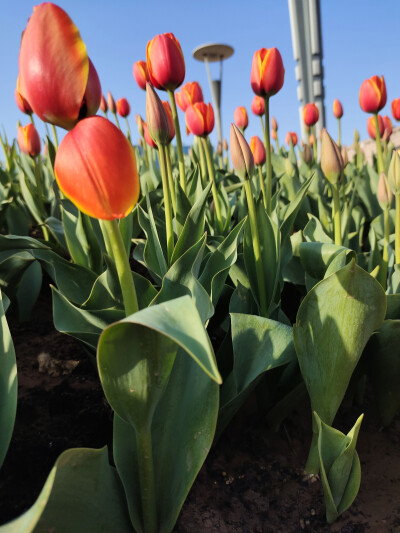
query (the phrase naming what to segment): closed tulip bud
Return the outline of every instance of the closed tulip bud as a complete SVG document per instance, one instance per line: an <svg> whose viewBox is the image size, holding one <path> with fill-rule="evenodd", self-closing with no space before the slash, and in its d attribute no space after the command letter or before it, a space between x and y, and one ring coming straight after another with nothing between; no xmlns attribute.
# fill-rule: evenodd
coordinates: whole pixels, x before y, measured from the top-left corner
<svg viewBox="0 0 400 533"><path fill-rule="evenodd" d="M277 139L277 134L276 130L272 129L271 132L271 137L275 142Z"/></svg>
<svg viewBox="0 0 400 533"><path fill-rule="evenodd" d="M19 78L17 81L17 87L14 94L16 103L21 112L28 115L32 115L33 111L29 103L21 94L18 89L19 85Z"/></svg>
<svg viewBox="0 0 400 533"><path fill-rule="evenodd" d="M135 120L137 125L138 131L140 136L143 137L144 134L144 130L143 126L144 122L142 118L139 114L136 114L135 116Z"/></svg>
<svg viewBox="0 0 400 533"><path fill-rule="evenodd" d="M108 91L107 94L107 102L108 108L112 113L116 113L116 106L115 101L110 91Z"/></svg>
<svg viewBox="0 0 400 533"><path fill-rule="evenodd" d="M227 152L229 149L229 147L226 139L223 139L223 149Z"/></svg>
<svg viewBox="0 0 400 533"><path fill-rule="evenodd" d="M243 130L247 129L248 123L248 117L247 112L245 107L241 106L240 106L235 109L234 114L234 120L237 127Z"/></svg>
<svg viewBox="0 0 400 533"><path fill-rule="evenodd" d="M382 210L390 209L393 199L393 194L391 189L387 178L384 172L380 173L379 181L378 185L377 198Z"/></svg>
<svg viewBox="0 0 400 533"><path fill-rule="evenodd" d="M277 132L278 130L278 124L274 116L273 118L272 116L271 121L271 126L272 130L273 130Z"/></svg>
<svg viewBox="0 0 400 533"><path fill-rule="evenodd" d="M192 133L197 136L205 137L210 134L214 127L214 114L213 109L211 104L206 104L203 102L197 102L187 108L185 115L186 124L190 131Z"/></svg>
<svg viewBox="0 0 400 533"><path fill-rule="evenodd" d="M255 95L252 101L251 108L252 112L256 115L259 116L263 116L265 112L265 104L264 100L261 96Z"/></svg>
<svg viewBox="0 0 400 533"><path fill-rule="evenodd" d="M107 113L108 110L108 106L103 94L101 96L100 108L103 113Z"/></svg>
<svg viewBox="0 0 400 533"><path fill-rule="evenodd" d="M375 124L375 118L376 117L372 116L368 118L367 123L367 130L369 135L372 139L376 139ZM384 123L381 115L378 115L378 119L379 133L381 138L384 132Z"/></svg>
<svg viewBox="0 0 400 533"><path fill-rule="evenodd" d="M343 116L343 108L341 102L337 99L335 99L333 103L333 113L336 118L339 119Z"/></svg>
<svg viewBox="0 0 400 533"><path fill-rule="evenodd" d="M151 148L158 149L158 147L150 135L146 123L143 123L144 134L144 138L146 142Z"/></svg>
<svg viewBox="0 0 400 533"><path fill-rule="evenodd" d="M391 120L388 116L383 116L382 118L384 126L384 132L383 136L385 141L387 141L393 131L393 128Z"/></svg>
<svg viewBox="0 0 400 533"><path fill-rule="evenodd" d="M231 124L230 136L231 158L233 167L238 176L242 179L249 179L253 173L254 167L254 160L252 152L249 145L240 131L234 124Z"/></svg>
<svg viewBox="0 0 400 533"><path fill-rule="evenodd" d="M255 165L264 165L266 160L266 151L263 143L259 137L257 136L253 136L250 141L250 148L253 155Z"/></svg>
<svg viewBox="0 0 400 533"><path fill-rule="evenodd" d="M176 38L172 33L167 33L158 35L148 42L146 51L147 67L150 81L155 88L163 90L169 90L173 91L183 83L185 75L185 64L183 55L180 44Z"/></svg>
<svg viewBox="0 0 400 533"><path fill-rule="evenodd" d="M342 146L341 148L341 152L343 163L344 168L346 167L349 161L347 149L345 146Z"/></svg>
<svg viewBox="0 0 400 533"><path fill-rule="evenodd" d="M97 73L87 54L86 48L76 27L66 12L59 7L49 2L45 2L35 7L22 36L19 57L19 91L21 95L29 104L37 116L44 121L60 126L66 129L70 129L82 118L95 114L99 108L101 96L101 88Z"/></svg>
<svg viewBox="0 0 400 533"><path fill-rule="evenodd" d="M170 133L168 117L161 100L151 84L147 82L146 91L146 123L149 134L157 145L161 144L164 145L168 144Z"/></svg>
<svg viewBox="0 0 400 533"><path fill-rule="evenodd" d="M185 112L188 107L198 102L203 102L204 100L202 90L200 84L197 82L188 82L182 87L179 93L176 93L176 101L181 110Z"/></svg>
<svg viewBox="0 0 400 533"><path fill-rule="evenodd" d="M170 143L174 137L175 135L175 129L173 119L172 112L169 101L162 101L162 104L166 112L168 120L170 135L169 133L168 143Z"/></svg>
<svg viewBox="0 0 400 533"><path fill-rule="evenodd" d="M385 81L383 76L377 76L375 75L363 82L360 88L359 95L359 102L362 110L368 113L377 113L385 106L387 99L387 95Z"/></svg>
<svg viewBox="0 0 400 533"><path fill-rule="evenodd" d="M116 102L116 106L117 112L120 116L124 118L130 115L130 106L128 100L125 98L121 98Z"/></svg>
<svg viewBox="0 0 400 533"><path fill-rule="evenodd" d="M398 121L400 120L400 98L396 98L398 99L394 99L391 104L391 108L392 114L394 119Z"/></svg>
<svg viewBox="0 0 400 533"><path fill-rule="evenodd" d="M311 163L313 158L311 149L309 145L307 144L305 144L303 150L300 154L303 160L306 164L310 164Z"/></svg>
<svg viewBox="0 0 400 533"><path fill-rule="evenodd" d="M310 127L314 125L318 122L319 116L319 112L318 108L315 103L309 103L304 106L303 111L303 119L306 126Z"/></svg>
<svg viewBox="0 0 400 533"><path fill-rule="evenodd" d="M39 135L34 125L31 123L25 126L19 126L18 130L18 134L17 138L19 147L22 152L33 157L39 155L41 150L41 143Z"/></svg>
<svg viewBox="0 0 400 533"><path fill-rule="evenodd" d="M332 184L336 184L340 178L344 168L343 161L340 150L338 146L325 129L324 129L322 133L321 158L321 168L327 180Z"/></svg>
<svg viewBox="0 0 400 533"><path fill-rule="evenodd" d="M297 134L294 132L288 132L285 139L286 143L289 147L291 142L293 146L296 146L298 141Z"/></svg>
<svg viewBox="0 0 400 533"><path fill-rule="evenodd" d="M395 150L392 152L392 156L388 172L388 179L390 187L393 193L396 194L400 193L400 156L398 151Z"/></svg>
<svg viewBox="0 0 400 533"><path fill-rule="evenodd" d="M284 81L285 70L280 52L275 48L268 49L262 48L254 53L251 71L251 87L256 95L269 97L277 93L282 88Z"/></svg>
<svg viewBox="0 0 400 533"><path fill-rule="evenodd" d="M220 142L218 142L217 147L217 154L218 156L222 156L223 154L223 150L222 143Z"/></svg>
<svg viewBox="0 0 400 533"><path fill-rule="evenodd" d="M65 136L58 149L55 161L55 175L59 186L64 195L68 198L83 212L95 218L109 220L123 218L131 212L139 197L139 180L134 151L130 143L122 132L108 120L99 116L83 119Z"/></svg>
<svg viewBox="0 0 400 533"><path fill-rule="evenodd" d="M149 77L146 62L142 60L138 60L140 61L135 62L133 66L133 75L137 84L142 90L146 90L146 84L149 80Z"/></svg>

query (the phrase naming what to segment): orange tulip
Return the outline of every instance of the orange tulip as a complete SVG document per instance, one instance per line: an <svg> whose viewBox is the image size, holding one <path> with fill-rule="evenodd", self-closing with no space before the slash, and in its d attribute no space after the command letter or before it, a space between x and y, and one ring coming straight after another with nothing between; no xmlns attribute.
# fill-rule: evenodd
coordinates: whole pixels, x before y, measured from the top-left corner
<svg viewBox="0 0 400 533"><path fill-rule="evenodd" d="M137 84L142 90L146 90L146 84L149 80L149 77L146 62L142 60L138 60L140 61L135 62L133 66L133 75L135 79Z"/></svg>
<svg viewBox="0 0 400 533"><path fill-rule="evenodd" d="M292 142L293 146L296 146L298 141L297 134L294 132L288 132L285 140L287 145L290 145L290 142Z"/></svg>
<svg viewBox="0 0 400 533"><path fill-rule="evenodd" d="M334 116L338 119L342 117L343 115L343 108L341 102L337 99L335 99L333 103L333 112Z"/></svg>
<svg viewBox="0 0 400 533"><path fill-rule="evenodd" d="M158 149L158 147L150 135L147 125L145 122L143 122L144 138L146 142L151 148Z"/></svg>
<svg viewBox="0 0 400 533"><path fill-rule="evenodd" d="M175 99L177 103L181 110L185 112L188 106L192 105L197 102L203 102L204 100L202 91L201 87L199 83L195 81L196 82L189 82L182 86L181 90L175 94Z"/></svg>
<svg viewBox="0 0 400 533"><path fill-rule="evenodd" d="M360 88L359 95L359 102L362 110L368 113L376 113L382 109L385 105L387 100L386 84L383 76L377 76L375 75L363 82Z"/></svg>
<svg viewBox="0 0 400 533"><path fill-rule="evenodd" d="M315 103L309 103L304 106L303 111L303 118L304 122L308 127L312 126L316 124L319 118L319 112L318 108Z"/></svg>
<svg viewBox="0 0 400 533"><path fill-rule="evenodd" d="M368 118L367 123L367 130L369 135L372 139L376 139L375 126L375 118L376 117L372 116ZM384 122L381 115L377 115L378 119L379 131L380 136L382 137L385 128L384 126Z"/></svg>
<svg viewBox="0 0 400 533"><path fill-rule="evenodd" d="M121 98L116 102L116 106L117 112L121 117L126 117L129 115L130 111L130 106L128 100L125 98Z"/></svg>
<svg viewBox="0 0 400 533"><path fill-rule="evenodd" d="M278 131L278 124L275 118L276 117L272 117L271 120L271 126L272 130Z"/></svg>
<svg viewBox="0 0 400 533"><path fill-rule="evenodd" d="M246 109L244 106L240 106L235 109L234 114L234 120L237 127L243 130L247 129L248 123L248 117Z"/></svg>
<svg viewBox="0 0 400 533"><path fill-rule="evenodd" d="M58 149L55 161L55 175L59 186L63 193L83 212L95 218L109 220L123 218L131 212L139 197L139 180L134 152L133 148L123 133L106 118L98 116L83 119L65 136Z"/></svg>
<svg viewBox="0 0 400 533"><path fill-rule="evenodd" d="M253 136L250 140L250 148L253 155L255 165L264 165L264 164L266 160L266 151L263 143L259 137L257 136Z"/></svg>
<svg viewBox="0 0 400 533"><path fill-rule="evenodd" d="M71 129L79 119L96 113L100 105L101 89L97 73L87 54L86 48L77 28L64 10L48 1L35 7L22 36L19 57L19 92L33 110L42 120L62 127L66 129Z"/></svg>
<svg viewBox="0 0 400 533"><path fill-rule="evenodd" d="M255 115L260 116L264 115L265 109L265 104L264 100L261 96L255 95L252 101L251 108L252 111Z"/></svg>
<svg viewBox="0 0 400 533"><path fill-rule="evenodd" d="M149 78L154 87L163 90L169 90L173 91L182 84L185 76L185 64L183 55L180 44L176 38L172 33L167 33L158 35L148 42L147 47L146 55Z"/></svg>
<svg viewBox="0 0 400 533"><path fill-rule="evenodd" d="M206 104L203 102L197 102L187 108L185 116L187 127L189 128L190 132L197 136L205 137L213 130L214 126L214 114L213 109L211 104Z"/></svg>
<svg viewBox="0 0 400 533"><path fill-rule="evenodd" d="M393 126L391 120L388 116L383 116L382 121L383 119L384 129L384 134L386 137L386 139L389 138L393 131Z"/></svg>
<svg viewBox="0 0 400 533"><path fill-rule="evenodd" d="M268 49L262 48L254 53L251 71L251 87L256 95L269 97L277 93L283 86L285 70L280 52L275 48Z"/></svg>
<svg viewBox="0 0 400 533"><path fill-rule="evenodd" d="M21 112L25 114L32 115L33 111L29 103L21 94L19 90L19 76L17 79L17 87L14 94L16 103Z"/></svg>
<svg viewBox="0 0 400 533"><path fill-rule="evenodd" d="M400 119L400 98L396 98L398 99L394 99L391 104L391 108L392 114L395 120L399 121Z"/></svg>
<svg viewBox="0 0 400 533"><path fill-rule="evenodd" d="M18 134L17 138L19 147L22 152L33 157L39 155L41 150L41 143L39 135L34 125L31 123L25 126L19 126L18 130Z"/></svg>

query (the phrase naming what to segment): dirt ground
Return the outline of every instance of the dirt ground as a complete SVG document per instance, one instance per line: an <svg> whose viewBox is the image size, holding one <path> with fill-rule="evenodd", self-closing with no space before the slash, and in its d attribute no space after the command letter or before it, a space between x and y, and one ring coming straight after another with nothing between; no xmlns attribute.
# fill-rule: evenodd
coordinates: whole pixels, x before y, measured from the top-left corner
<svg viewBox="0 0 400 533"><path fill-rule="evenodd" d="M362 467L362 480L359 494L351 508L331 527L326 526L321 482L317 479L308 479L303 472L310 439L310 415L307 403L298 407L278 433L271 432L255 407L254 401L250 401L227 429L211 452L189 495L175 529L175 533L250 533L353 532L400 533L400 416L386 429L380 431L372 397L367 403L357 447ZM52 323L50 294L46 288L42 293L30 322L22 324L9 317L18 363L19 398L16 424L13 439L0 475L0 525L19 515L33 503L58 455L67 448L80 446L101 447L111 442L112 413L104 398L95 370L81 345L73 339L55 331ZM335 426L347 433L360 413L360 408L348 407L340 412Z"/></svg>

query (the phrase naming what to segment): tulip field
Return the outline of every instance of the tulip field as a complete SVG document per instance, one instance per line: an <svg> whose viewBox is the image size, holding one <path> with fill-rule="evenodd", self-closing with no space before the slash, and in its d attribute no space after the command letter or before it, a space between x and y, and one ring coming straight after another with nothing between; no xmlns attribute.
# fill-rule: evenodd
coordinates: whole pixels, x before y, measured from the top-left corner
<svg viewBox="0 0 400 533"><path fill-rule="evenodd" d="M157 35L147 43L145 60L137 58L133 66L133 78L146 95L146 109L135 117L135 132L130 127L131 105L126 97L116 101L102 84L77 27L63 9L49 2L35 6L22 36L14 101L25 118L14 139L0 135L3 154L0 164L0 221L0 533L138 533L352 531L400 531L400 465L398 453L400 423L400 155L391 140L393 121L381 113L387 102L386 84L382 74L360 81L359 102L377 150L368 161L355 131L352 158L341 141L344 106L337 98L331 105L339 127L319 133L320 110L313 101L302 109L307 140L291 130L282 136L274 112L274 97L285 84L285 67L277 47L257 49L249 66L253 102L238 102L228 138L214 147L209 138L215 123L213 104L205 102L199 82L185 79L185 59L178 38L171 33ZM250 110L260 122L259 136L246 138ZM400 97L390 104L394 120L400 120ZM42 139L36 127L43 121L46 133Z"/></svg>

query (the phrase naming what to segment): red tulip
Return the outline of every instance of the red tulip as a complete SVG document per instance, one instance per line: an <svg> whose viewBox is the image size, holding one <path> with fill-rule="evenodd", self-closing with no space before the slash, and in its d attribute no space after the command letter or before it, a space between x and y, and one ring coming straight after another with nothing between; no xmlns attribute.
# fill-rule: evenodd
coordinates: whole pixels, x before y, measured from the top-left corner
<svg viewBox="0 0 400 533"><path fill-rule="evenodd" d="M148 42L147 47L146 55L149 78L154 87L158 89L173 91L182 84L185 76L185 64L183 55L180 44L172 33L167 33L158 35Z"/></svg>
<svg viewBox="0 0 400 533"><path fill-rule="evenodd" d="M121 117L126 117L129 115L130 111L130 106L128 100L125 98L121 98L116 102L116 106L117 112Z"/></svg>
<svg viewBox="0 0 400 533"><path fill-rule="evenodd" d="M374 116L370 116L367 121L367 130L369 135L372 139L376 139L375 128L375 118ZM380 136L382 137L385 128L384 123L384 122L381 115L377 115L378 119L379 131Z"/></svg>
<svg viewBox="0 0 400 533"><path fill-rule="evenodd" d="M205 137L213 130L214 126L214 114L213 109L211 104L206 104L203 102L197 102L187 108L185 116L187 127L189 128L190 132L197 136L201 136Z"/></svg>
<svg viewBox="0 0 400 533"><path fill-rule="evenodd" d="M339 119L343 116L343 108L341 102L337 99L335 99L333 103L333 113L336 118Z"/></svg>
<svg viewBox="0 0 400 533"><path fill-rule="evenodd" d="M298 141L297 134L294 132L288 132L285 140L287 145L290 145L290 142L292 142L293 146L296 146Z"/></svg>
<svg viewBox="0 0 400 533"><path fill-rule="evenodd" d="M108 106L103 94L101 95L100 108L103 113L107 113L108 109Z"/></svg>
<svg viewBox="0 0 400 533"><path fill-rule="evenodd" d="M391 135L393 131L393 126L391 120L388 116L383 116L382 121L383 119L384 129L384 133L383 138L384 136L386 141Z"/></svg>
<svg viewBox="0 0 400 533"><path fill-rule="evenodd" d="M314 144L314 136L312 133L309 137L308 142L310 146L313 146Z"/></svg>
<svg viewBox="0 0 400 533"><path fill-rule="evenodd" d="M362 110L368 113L376 113L382 109L385 105L387 100L387 95L385 81L383 76L377 76L375 75L363 82L360 88L359 95L359 102Z"/></svg>
<svg viewBox="0 0 400 533"><path fill-rule="evenodd" d="M41 143L39 135L34 125L31 123L25 126L19 126L18 130L18 134L17 138L19 147L22 152L33 157L39 155L41 150Z"/></svg>
<svg viewBox="0 0 400 533"><path fill-rule="evenodd" d="M277 93L283 86L285 70L283 64L282 58L279 51L275 48L268 49L262 48L254 53L251 71L251 87L256 95L269 97Z"/></svg>
<svg viewBox="0 0 400 533"><path fill-rule="evenodd" d="M303 119L306 126L310 127L316 124L319 118L319 112L318 108L315 103L309 103L304 106L303 111Z"/></svg>
<svg viewBox="0 0 400 533"><path fill-rule="evenodd" d="M140 61L135 62L133 66L133 75L135 79L137 84L141 89L146 90L146 84L149 80L149 77L146 62L142 60L138 60Z"/></svg>
<svg viewBox="0 0 400 533"><path fill-rule="evenodd" d="M93 217L108 220L123 218L131 212L139 197L139 180L134 152L130 143L120 130L105 118L98 116L83 119L65 136L58 149L55 161L55 175L59 186L63 193L83 212Z"/></svg>
<svg viewBox="0 0 400 533"><path fill-rule="evenodd" d="M168 143L170 143L174 137L175 135L175 129L173 119L172 112L169 101L162 101L162 104L166 112L168 120L169 126L169 134Z"/></svg>
<svg viewBox="0 0 400 533"><path fill-rule="evenodd" d="M398 99L394 99L391 104L391 108L392 114L395 120L399 121L400 119L400 98L396 98Z"/></svg>
<svg viewBox="0 0 400 533"><path fill-rule="evenodd" d="M19 58L19 92L38 116L43 120L70 130L80 118L97 113L100 104L101 88L97 73L87 54L86 48L75 25L65 11L52 3L47 2L34 7L33 13L22 36Z"/></svg>
<svg viewBox="0 0 400 533"><path fill-rule="evenodd" d="M244 106L240 106L235 109L234 114L234 120L237 127L243 130L247 129L248 123L248 117L246 109Z"/></svg>
<svg viewBox="0 0 400 533"><path fill-rule="evenodd" d="M252 101L251 108L252 112L256 115L258 116L262 116L265 112L265 104L264 100L261 96L255 95Z"/></svg>
<svg viewBox="0 0 400 533"><path fill-rule="evenodd" d="M204 101L203 95L201 87L199 83L195 81L196 82L189 82L182 86L181 90L175 94L175 98L177 103L181 110L185 112L187 108L195 103Z"/></svg>
<svg viewBox="0 0 400 533"><path fill-rule="evenodd" d="M114 99L110 91L108 91L107 94L107 104L109 109L112 113L116 113L116 104Z"/></svg>
<svg viewBox="0 0 400 533"><path fill-rule="evenodd" d="M262 165L265 163L266 159L266 151L263 143L259 137L257 136L253 136L250 141L250 148L254 158L254 163L257 165Z"/></svg>
<svg viewBox="0 0 400 533"><path fill-rule="evenodd" d="M148 130L147 124L144 122L143 121L144 138L146 142L151 148L158 149L157 145L152 138Z"/></svg>
<svg viewBox="0 0 400 533"><path fill-rule="evenodd" d="M33 111L29 103L21 94L19 88L19 76L17 79L17 87L14 94L16 103L21 112L25 114L32 115Z"/></svg>
<svg viewBox="0 0 400 533"><path fill-rule="evenodd" d="M271 120L271 126L272 130L278 131L278 124L275 118L276 117L272 117Z"/></svg>

